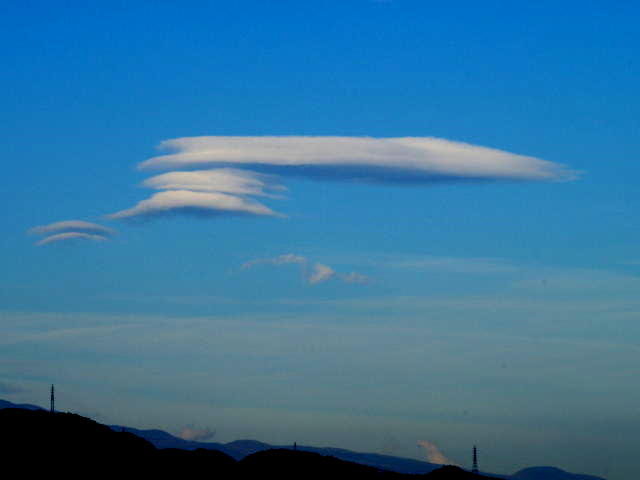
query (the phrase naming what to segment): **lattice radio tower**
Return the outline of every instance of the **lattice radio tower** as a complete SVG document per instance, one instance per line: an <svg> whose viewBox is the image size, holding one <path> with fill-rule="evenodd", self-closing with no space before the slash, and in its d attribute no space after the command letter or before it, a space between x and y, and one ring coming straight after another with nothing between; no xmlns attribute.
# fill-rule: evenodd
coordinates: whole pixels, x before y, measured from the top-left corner
<svg viewBox="0 0 640 480"><path fill-rule="evenodd" d="M472 473L474 474L478 474L479 472L478 468L477 453L477 449L475 445L473 447L473 458Z"/></svg>
<svg viewBox="0 0 640 480"><path fill-rule="evenodd" d="M50 399L50 412L53 413L55 412L55 391L53 383L51 386Z"/></svg>

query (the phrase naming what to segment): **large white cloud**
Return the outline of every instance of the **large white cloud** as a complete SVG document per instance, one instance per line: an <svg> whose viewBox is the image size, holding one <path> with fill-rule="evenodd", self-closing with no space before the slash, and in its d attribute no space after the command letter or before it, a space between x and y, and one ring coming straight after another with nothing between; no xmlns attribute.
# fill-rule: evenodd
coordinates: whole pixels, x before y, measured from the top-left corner
<svg viewBox="0 0 640 480"><path fill-rule="evenodd" d="M194 169L221 166L242 166L284 174L374 181L379 182L422 182L469 180L546 181L574 179L575 173L556 163L495 149L430 137L379 138L361 137L336 137L274 136L252 137L204 136L179 138L165 141L159 146L175 153L150 158L139 165L140 169Z"/></svg>
<svg viewBox="0 0 640 480"><path fill-rule="evenodd" d="M130 219L138 217L149 217L162 216L180 213L199 215L216 215L243 214L265 216L281 216L258 202L228 194L215 192L197 192L185 190L169 190L154 194L148 199L141 201L132 208L113 213L109 217L115 219Z"/></svg>
<svg viewBox="0 0 640 480"><path fill-rule="evenodd" d="M175 152L152 158L138 165L143 170L175 170L148 178L142 185L157 190L164 190L130 208L109 215L113 220L174 214L198 214L215 215L236 214L282 216L248 196L278 197L277 192L287 190L279 183L278 176L293 176L387 183L420 183L474 181L555 181L572 179L576 174L559 164L495 149L430 137L411 137L399 138L278 136L244 137L205 136L179 138L162 142L160 147ZM315 273L319 281L336 276L320 266ZM342 279L353 282L364 281L357 273Z"/></svg>

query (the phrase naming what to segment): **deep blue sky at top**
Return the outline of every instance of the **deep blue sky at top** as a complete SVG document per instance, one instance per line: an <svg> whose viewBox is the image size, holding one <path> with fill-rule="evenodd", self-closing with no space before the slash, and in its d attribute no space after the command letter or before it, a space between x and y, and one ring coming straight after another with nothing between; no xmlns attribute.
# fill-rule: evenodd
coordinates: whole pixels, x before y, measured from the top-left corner
<svg viewBox="0 0 640 480"><path fill-rule="evenodd" d="M304 200L293 189L292 196L308 204L303 210L322 211L325 195L349 198L323 215L332 217L331 227L316 221L292 245L315 238L321 243L338 239L348 249L360 249L363 236L370 248L425 253L425 244L413 244L410 233L416 228L433 231L427 253L480 256L508 256L574 263L624 261L637 245L637 231L630 221L638 165L631 159L637 140L637 99L633 75L638 34L634 21L639 8L632 2L562 2L460 2L446 6L438 2L190 2L76 3L22 2L5 5L1 32L5 67L0 86L4 93L2 154L5 159L5 241L13 248L30 248L22 233L31 226L68 218L97 219L143 197L134 186L144 177L133 166L156 152L152 149L163 139L185 136L289 134L399 136L436 136L500 148L563 163L587 173L572 185L525 185L394 189L390 187L357 190L354 186L310 184ZM375 237L368 234L390 217L398 217L398 203L411 210L410 219ZM246 233L249 246L256 252L252 221L223 227L240 229L232 244ZM473 246L457 233L469 229L476 232ZM603 242L609 244L606 260L598 257ZM536 202L525 199L531 188L536 190ZM303 215L290 203L286 213Z"/></svg>
<svg viewBox="0 0 640 480"><path fill-rule="evenodd" d="M244 314L289 311L339 316L345 327L358 316L342 304L314 309L313 301L439 298L505 298L536 303L544 297L524 281L542 278L557 286L551 298L580 308L587 299L628 307L626 320L603 327L618 311L582 322L581 312L554 310L555 304L523 314L531 322L510 323L515 314L479 307L476 324L449 311L413 310L404 317L391 306L369 305L359 312L416 324L428 317L442 331L459 321L480 336L507 332L555 341L557 337L598 339L612 331L627 344L639 344L635 323L640 236L637 220L640 124L640 101L637 93L640 3L632 1L441 2L398 0L179 2L153 0L88 2L12 1L0 6L0 95L0 152L5 180L0 191L1 234L0 303L4 312L72 312L187 315ZM165 139L201 135L265 135L432 136L505 150L563 164L582 173L578 180L562 183L375 185L286 178L287 199L264 201L289 218L158 219L137 226L105 220L104 215L130 207L150 194L138 185L151 174L136 170L136 164L156 154L155 147ZM367 286L332 282L312 287L301 282L297 268L239 270L243 262L293 252L347 271L356 270L375 280ZM108 224L119 232L112 242L36 247L26 231L32 227L70 218ZM471 267L507 264L506 273L473 274L403 271L380 264L439 258L451 268L471 258ZM542 383L529 388L551 399L568 383L549 359L542 370L559 390ZM573 346L587 377L593 356L581 357L584 345ZM632 369L627 357L606 357L624 373ZM575 283L583 276L591 289L585 299ZM622 391L629 384L615 376L612 391ZM499 399L512 383L509 379L494 389ZM65 351L80 364L91 355ZM594 398L575 390L567 399ZM33 361L23 350L16 346L16 357ZM452 362L452 375L468 369ZM521 350L524 364L536 357ZM238 341L236 354L242 358L244 343ZM632 411L608 405L622 416ZM268 303L274 299L292 301L285 305Z"/></svg>

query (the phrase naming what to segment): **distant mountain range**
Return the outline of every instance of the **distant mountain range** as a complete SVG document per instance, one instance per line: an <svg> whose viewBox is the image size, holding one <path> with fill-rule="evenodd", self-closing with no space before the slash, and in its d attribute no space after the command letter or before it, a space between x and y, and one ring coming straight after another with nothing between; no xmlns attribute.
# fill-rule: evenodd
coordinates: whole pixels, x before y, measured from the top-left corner
<svg viewBox="0 0 640 480"><path fill-rule="evenodd" d="M4 400L0 399L0 409L9 408L18 408L32 410L44 410L40 407L35 405L27 404L15 404L11 402Z"/></svg>
<svg viewBox="0 0 640 480"><path fill-rule="evenodd" d="M161 430L141 430L129 427L111 424L110 429L115 432L126 432L137 436L147 441L157 449L165 449L189 451L216 450L225 454L237 461L261 452L277 449L278 451L293 450L294 445L282 446L275 446L253 440L239 440L227 443L204 442L190 441L179 438ZM298 445L294 447L299 451L313 453L326 457L333 457L342 461L355 463L378 469L405 474L425 474L441 469L442 465L434 464L417 460L373 453L361 453L343 449L333 448L323 448ZM571 473L552 467L530 467L519 471L509 476L486 473L481 474L497 478L511 480L605 480L600 477ZM32 410L44 410L36 405L24 404L16 404L0 399L0 409L13 408Z"/></svg>

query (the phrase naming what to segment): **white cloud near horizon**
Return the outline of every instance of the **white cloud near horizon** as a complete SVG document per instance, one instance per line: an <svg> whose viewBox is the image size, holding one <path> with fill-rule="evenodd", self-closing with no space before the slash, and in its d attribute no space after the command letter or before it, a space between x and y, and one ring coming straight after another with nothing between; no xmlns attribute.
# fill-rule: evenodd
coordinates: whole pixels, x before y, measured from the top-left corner
<svg viewBox="0 0 640 480"><path fill-rule="evenodd" d="M216 432L208 428L197 428L193 426L185 426L180 431L177 436L182 439L187 441L191 441L204 442L210 440L215 436Z"/></svg>
<svg viewBox="0 0 640 480"><path fill-rule="evenodd" d="M115 219L132 219L138 217L148 218L171 215L178 213L209 216L214 215L237 215L282 216L259 202L228 194L216 192L202 192L186 190L168 190L154 194L150 198L141 201L132 208L119 211L109 215L108 218Z"/></svg>
<svg viewBox="0 0 640 480"><path fill-rule="evenodd" d="M427 183L437 181L484 180L489 181L553 181L573 179L578 174L559 164L510 152L432 137L376 138L366 137L310 136L204 136L179 138L163 141L159 148L176 152L151 158L139 164L140 170L167 169L195 169L219 166L246 166L253 169L269 169L282 175L289 175L384 182L410 182Z"/></svg>
<svg viewBox="0 0 640 480"><path fill-rule="evenodd" d="M444 455L438 446L432 442L424 440L421 440L417 442L419 446L423 448L425 452L428 462L431 463L443 465L458 465Z"/></svg>
<svg viewBox="0 0 640 480"><path fill-rule="evenodd" d="M41 240L36 243L37 246L42 246L54 243L65 241L76 240L80 239L81 240L105 241L109 238L101 235L91 234L80 232L67 232L65 233L61 233L48 236Z"/></svg>
<svg viewBox="0 0 640 480"><path fill-rule="evenodd" d="M274 257L254 260L246 262L241 266L241 269L249 269L259 265L270 265L279 266L289 264L296 264L301 266L305 281L311 285L315 285L326 282L333 279L337 279L345 283L358 283L363 284L369 282L369 278L362 274L355 272L351 272L347 274L339 273L329 266L317 262L313 262L306 257L290 253Z"/></svg>

